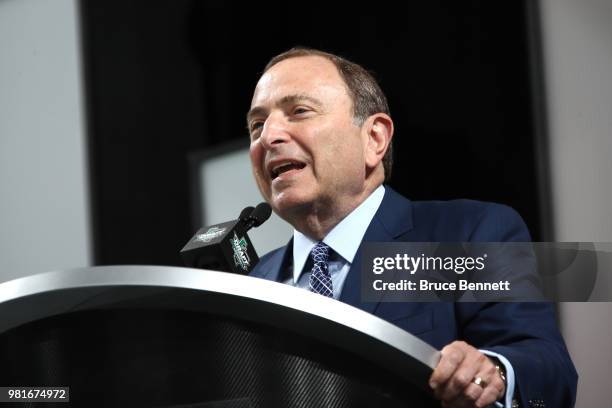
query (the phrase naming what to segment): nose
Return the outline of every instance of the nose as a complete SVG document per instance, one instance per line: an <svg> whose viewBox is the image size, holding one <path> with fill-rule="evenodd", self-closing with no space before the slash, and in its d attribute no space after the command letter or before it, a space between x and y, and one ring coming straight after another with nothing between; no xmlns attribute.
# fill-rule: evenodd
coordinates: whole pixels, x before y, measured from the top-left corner
<svg viewBox="0 0 612 408"><path fill-rule="evenodd" d="M286 124L282 117L283 116L271 114L267 117L260 135L261 142L264 147L269 150L280 144L287 143L290 138Z"/></svg>

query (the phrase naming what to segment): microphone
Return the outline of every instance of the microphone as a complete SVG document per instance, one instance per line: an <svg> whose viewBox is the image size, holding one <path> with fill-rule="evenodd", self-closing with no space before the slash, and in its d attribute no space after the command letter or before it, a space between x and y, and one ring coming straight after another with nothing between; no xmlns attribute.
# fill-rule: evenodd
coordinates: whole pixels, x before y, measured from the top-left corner
<svg viewBox="0 0 612 408"><path fill-rule="evenodd" d="M238 219L202 228L193 236L180 252L181 257L187 267L210 269L241 274L248 274L258 262L259 258L246 232L254 227L258 227L270 217L272 208L266 203L261 203L255 207L250 206L243 209L239 215Z"/></svg>
<svg viewBox="0 0 612 408"><path fill-rule="evenodd" d="M245 207L241 212L239 216L239 219L244 222L246 221L249 216L253 211L256 208L252 206L247 206L249 207Z"/></svg>
<svg viewBox="0 0 612 408"><path fill-rule="evenodd" d="M269 204L264 201L256 206L247 218L245 222L245 226L247 230L251 229L251 228L260 226L264 222L270 218L272 210ZM249 208L254 208L252 207L248 207L243 210L243 212ZM243 213L241 213L241 220Z"/></svg>

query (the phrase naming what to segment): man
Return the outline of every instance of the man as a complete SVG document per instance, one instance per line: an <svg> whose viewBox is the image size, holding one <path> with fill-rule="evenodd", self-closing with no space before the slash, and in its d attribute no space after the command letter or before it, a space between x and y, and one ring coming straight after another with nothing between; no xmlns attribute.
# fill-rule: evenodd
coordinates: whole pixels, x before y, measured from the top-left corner
<svg viewBox="0 0 612 408"><path fill-rule="evenodd" d="M261 193L277 214L296 228L290 244L263 257L251 275L296 285L335 298L372 313L403 328L442 350L442 356L430 379L430 386L444 407L482 407L494 404L511 407L513 398L519 406L561 407L574 405L577 376L555 324L551 305L543 303L520 304L442 303L369 303L361 301L359 286L360 245L362 241L464 242L469 241L529 241L529 235L520 217L506 206L468 201L420 203L411 202L382 184L390 175L393 125L385 97L374 79L361 67L342 58L316 50L297 48L272 58L256 86L247 120L251 139L250 153L254 175Z"/></svg>

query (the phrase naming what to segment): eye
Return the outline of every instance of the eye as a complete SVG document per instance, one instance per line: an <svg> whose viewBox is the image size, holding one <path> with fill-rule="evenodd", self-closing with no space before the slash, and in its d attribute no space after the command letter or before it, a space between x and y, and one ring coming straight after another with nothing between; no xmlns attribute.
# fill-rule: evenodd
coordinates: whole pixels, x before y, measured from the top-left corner
<svg viewBox="0 0 612 408"><path fill-rule="evenodd" d="M294 115L298 115L306 113L310 111L311 110L306 107L302 106L297 106L299 107L294 108L293 113Z"/></svg>
<svg viewBox="0 0 612 408"><path fill-rule="evenodd" d="M252 121L250 125L249 126L249 131L252 133L258 130L262 127L264 122L262 121Z"/></svg>

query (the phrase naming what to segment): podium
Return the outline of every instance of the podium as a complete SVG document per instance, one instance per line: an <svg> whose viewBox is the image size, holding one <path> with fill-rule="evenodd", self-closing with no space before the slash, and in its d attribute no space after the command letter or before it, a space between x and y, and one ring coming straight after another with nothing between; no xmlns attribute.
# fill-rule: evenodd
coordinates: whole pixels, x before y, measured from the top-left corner
<svg viewBox="0 0 612 408"><path fill-rule="evenodd" d="M70 403L28 403L31 407L104 406L130 406L200 408L348 407L418 407L439 406L427 391L427 381L439 358L438 351L400 328L351 306L298 288L250 277L206 270L156 266L106 266L45 273L0 283L0 386L70 386Z"/></svg>

